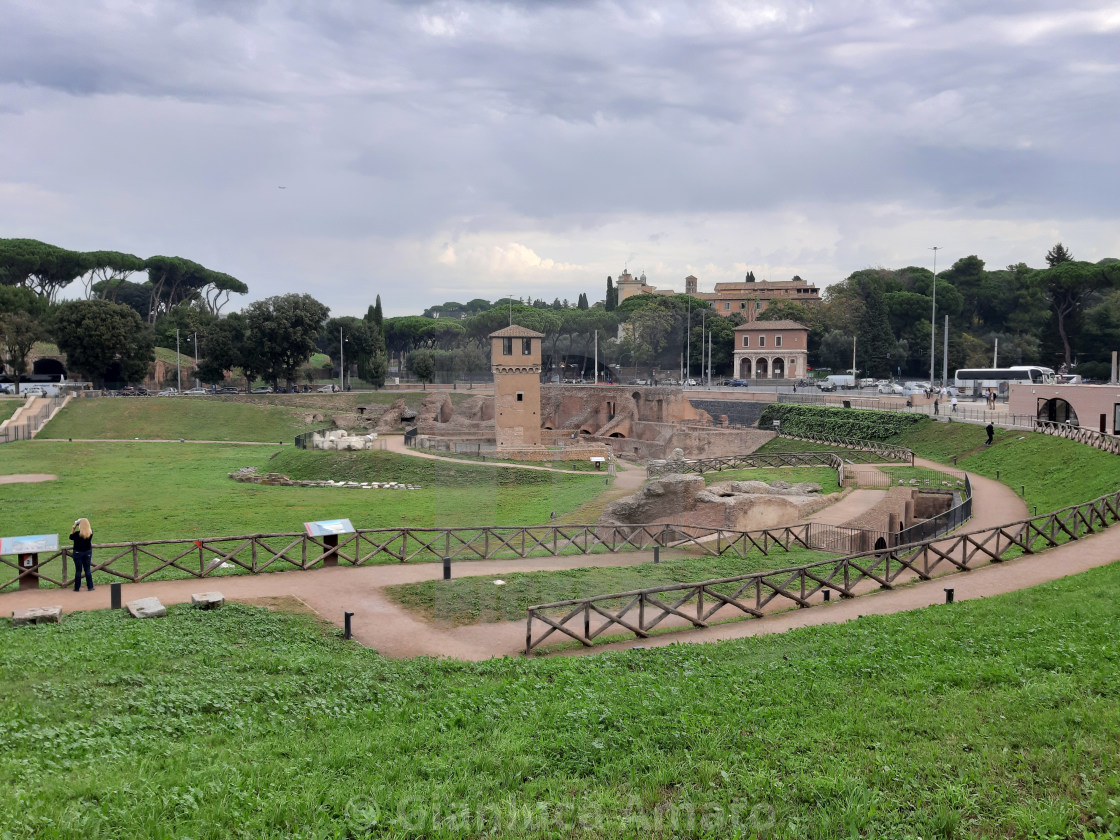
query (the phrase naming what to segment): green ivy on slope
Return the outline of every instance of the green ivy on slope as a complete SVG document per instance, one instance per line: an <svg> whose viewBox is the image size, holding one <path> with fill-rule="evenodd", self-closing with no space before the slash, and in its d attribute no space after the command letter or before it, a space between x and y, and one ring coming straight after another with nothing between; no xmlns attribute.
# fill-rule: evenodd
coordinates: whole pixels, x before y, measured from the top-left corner
<svg viewBox="0 0 1120 840"><path fill-rule="evenodd" d="M857 439L887 442L930 420L922 415L872 410L823 407L795 404L773 403L764 408L759 423L759 428L768 429L772 427L772 421L780 421L783 434L830 435Z"/></svg>

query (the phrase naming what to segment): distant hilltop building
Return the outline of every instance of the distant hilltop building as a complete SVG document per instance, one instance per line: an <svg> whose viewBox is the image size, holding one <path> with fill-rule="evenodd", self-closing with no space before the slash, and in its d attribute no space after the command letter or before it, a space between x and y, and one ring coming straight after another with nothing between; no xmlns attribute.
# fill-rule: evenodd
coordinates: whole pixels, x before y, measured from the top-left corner
<svg viewBox="0 0 1120 840"><path fill-rule="evenodd" d="M820 290L797 276L787 281L755 280L752 272L741 282L716 283L713 292L698 293L698 279L691 275L685 278L685 293L709 302L716 313L728 317L736 313L743 313L749 321L754 321L773 300L788 300L798 303L816 303L820 301ZM625 269L617 280L618 302L638 294L677 295L674 289L659 289L649 285L644 272L636 279Z"/></svg>

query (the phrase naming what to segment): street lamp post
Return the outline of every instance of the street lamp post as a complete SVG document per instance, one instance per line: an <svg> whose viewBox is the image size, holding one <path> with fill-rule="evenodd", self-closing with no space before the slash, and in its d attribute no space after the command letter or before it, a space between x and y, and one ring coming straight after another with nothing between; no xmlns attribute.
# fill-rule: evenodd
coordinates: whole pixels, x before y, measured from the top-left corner
<svg viewBox="0 0 1120 840"><path fill-rule="evenodd" d="M177 379L177 389L181 394L181 374L180 351L180 332L177 327L176 333Z"/></svg>
<svg viewBox="0 0 1120 840"><path fill-rule="evenodd" d="M345 377L343 338L343 328L340 324L340 393L345 391Z"/></svg>
<svg viewBox="0 0 1120 840"><path fill-rule="evenodd" d="M930 375L930 387L932 388L934 383L935 369L936 327L936 269L937 251L940 250L940 246L933 246L929 249L933 251L933 282L932 301L931 324L931 352Z"/></svg>
<svg viewBox="0 0 1120 840"><path fill-rule="evenodd" d="M687 383L690 373L690 349L691 327L691 295L688 295L686 325L686 339L685 360L684 371L685 387L687 387Z"/></svg>

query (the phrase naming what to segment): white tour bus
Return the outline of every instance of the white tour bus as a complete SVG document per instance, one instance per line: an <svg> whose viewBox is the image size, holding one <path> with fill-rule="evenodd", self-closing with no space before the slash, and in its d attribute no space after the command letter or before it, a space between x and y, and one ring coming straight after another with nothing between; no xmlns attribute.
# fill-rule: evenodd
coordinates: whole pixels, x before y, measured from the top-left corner
<svg viewBox="0 0 1120 840"><path fill-rule="evenodd" d="M994 391L1000 396L1007 396L1009 384L1055 384L1055 372L1050 368L1034 365L1003 368L958 369L955 374L955 387L960 391L980 398L990 391Z"/></svg>

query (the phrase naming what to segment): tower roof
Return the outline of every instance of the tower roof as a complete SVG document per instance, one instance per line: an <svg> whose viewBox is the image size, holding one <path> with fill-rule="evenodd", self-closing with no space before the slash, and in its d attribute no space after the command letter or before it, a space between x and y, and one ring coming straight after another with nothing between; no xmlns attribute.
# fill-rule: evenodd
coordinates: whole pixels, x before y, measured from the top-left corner
<svg viewBox="0 0 1120 840"><path fill-rule="evenodd" d="M525 327L515 324L506 327L489 334L489 338L519 337L524 338L545 338L544 334L537 332Z"/></svg>

